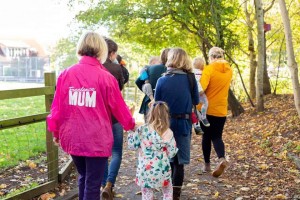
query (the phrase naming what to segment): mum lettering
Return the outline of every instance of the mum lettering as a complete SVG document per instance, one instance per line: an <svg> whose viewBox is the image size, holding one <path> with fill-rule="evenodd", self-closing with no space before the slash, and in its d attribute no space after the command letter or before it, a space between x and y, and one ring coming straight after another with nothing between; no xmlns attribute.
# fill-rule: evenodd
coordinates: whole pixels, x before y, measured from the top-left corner
<svg viewBox="0 0 300 200"><path fill-rule="evenodd" d="M96 107L96 92L94 88L83 88L85 87L80 88L76 88L70 87L69 90L69 105L79 106L92 107Z"/></svg>

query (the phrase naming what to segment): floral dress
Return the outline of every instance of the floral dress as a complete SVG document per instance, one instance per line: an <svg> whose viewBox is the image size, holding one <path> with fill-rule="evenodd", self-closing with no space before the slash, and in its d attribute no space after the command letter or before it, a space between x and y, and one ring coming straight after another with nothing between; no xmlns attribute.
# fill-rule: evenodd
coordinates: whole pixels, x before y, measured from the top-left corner
<svg viewBox="0 0 300 200"><path fill-rule="evenodd" d="M176 147L176 143L172 133L172 137L166 142L165 142L157 132L153 130L151 130L147 124L138 128L135 132L129 131L128 134L128 148L132 150L140 149L139 150L138 165L137 169L136 178L136 184L144 188L154 188L158 189L162 187L165 187L172 183L171 178L171 170L169 158L170 159L175 156L178 150Z"/></svg>

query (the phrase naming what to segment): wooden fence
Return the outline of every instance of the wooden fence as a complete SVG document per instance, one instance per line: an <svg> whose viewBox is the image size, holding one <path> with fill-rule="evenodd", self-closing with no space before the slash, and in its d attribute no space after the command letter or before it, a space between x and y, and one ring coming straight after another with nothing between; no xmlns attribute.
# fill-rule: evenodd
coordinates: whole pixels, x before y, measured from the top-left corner
<svg viewBox="0 0 300 200"><path fill-rule="evenodd" d="M46 112L28 116L15 118L12 119L0 120L0 130L7 129L30 124L45 121L47 116L49 113L53 98L55 90L56 78L54 72L44 73L45 82L45 86L43 87L21 89L7 90L0 91L0 100L10 99L15 98L22 98L34 96L45 96L45 104ZM46 148L47 162L48 178L47 182L37 186L28 190L15 195L15 196L7 198L5 199L22 200L27 200L47 192L53 189L57 186L59 182L63 181L68 174L70 170L73 165L72 160L68 161L59 171L58 160L58 149L52 141L52 134L48 131L46 125ZM122 92L124 99L128 102L132 102L136 105L138 105L142 98L144 94L135 87L134 81L132 78L125 86Z"/></svg>
<svg viewBox="0 0 300 200"><path fill-rule="evenodd" d="M55 73L45 73L45 86L36 88L17 89L13 90L6 90L0 91L0 100L16 98L21 98L41 95L45 96L45 102L46 112L28 116L4 120L0 120L0 130L7 129L30 124L45 121L46 117L49 113L55 89L56 80ZM26 191L19 193L12 197L6 198L8 199L23 200L21 199L27 200L44 193L55 188L60 180L62 179L62 176L65 176L65 172L58 169L58 148L53 144L52 139L52 134L46 129L46 151L47 159L48 181L36 187ZM68 170L68 167L63 168Z"/></svg>

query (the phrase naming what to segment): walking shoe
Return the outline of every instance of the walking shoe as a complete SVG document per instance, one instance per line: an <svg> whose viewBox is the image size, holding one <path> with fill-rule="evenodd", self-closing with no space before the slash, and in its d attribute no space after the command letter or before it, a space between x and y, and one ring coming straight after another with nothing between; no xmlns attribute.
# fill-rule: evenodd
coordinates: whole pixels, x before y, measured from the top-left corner
<svg viewBox="0 0 300 200"><path fill-rule="evenodd" d="M220 159L221 161L215 170L213 171L212 176L217 177L218 177L223 173L225 169L228 165L228 162L224 159L226 158L222 158Z"/></svg>
<svg viewBox="0 0 300 200"><path fill-rule="evenodd" d="M200 118L200 120L204 126L209 127L210 125L209 120L208 122L207 118Z"/></svg>
<svg viewBox="0 0 300 200"><path fill-rule="evenodd" d="M111 182L107 182L106 185L102 191L101 198L103 200L113 200L112 184Z"/></svg>
<svg viewBox="0 0 300 200"><path fill-rule="evenodd" d="M203 173L210 172L211 172L211 170L210 163L205 163L203 168L202 171Z"/></svg>
<svg viewBox="0 0 300 200"><path fill-rule="evenodd" d="M194 124L193 123L195 133L197 134L195 135L203 135L204 134L203 130L202 130L200 125L199 122Z"/></svg>

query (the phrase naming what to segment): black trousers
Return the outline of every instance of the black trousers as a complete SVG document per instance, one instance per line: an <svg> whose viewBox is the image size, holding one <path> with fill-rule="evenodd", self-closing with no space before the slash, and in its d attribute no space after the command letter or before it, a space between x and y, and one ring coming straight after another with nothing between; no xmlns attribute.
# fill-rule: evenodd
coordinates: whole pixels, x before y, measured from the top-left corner
<svg viewBox="0 0 300 200"><path fill-rule="evenodd" d="M172 171L172 181L173 187L179 186L180 188L183 184L184 174L184 166L183 164L179 164L177 154L174 158L174 161L170 163Z"/></svg>
<svg viewBox="0 0 300 200"><path fill-rule="evenodd" d="M220 158L225 157L225 148L224 143L222 139L222 135L224 126L226 119L226 117L219 117L208 115L207 114L207 118L211 126L207 127L206 127L202 124L201 123L201 127L204 132L204 134L202 140L202 149L204 157L205 163L210 163L211 148L213 143L213 145L219 159Z"/></svg>

